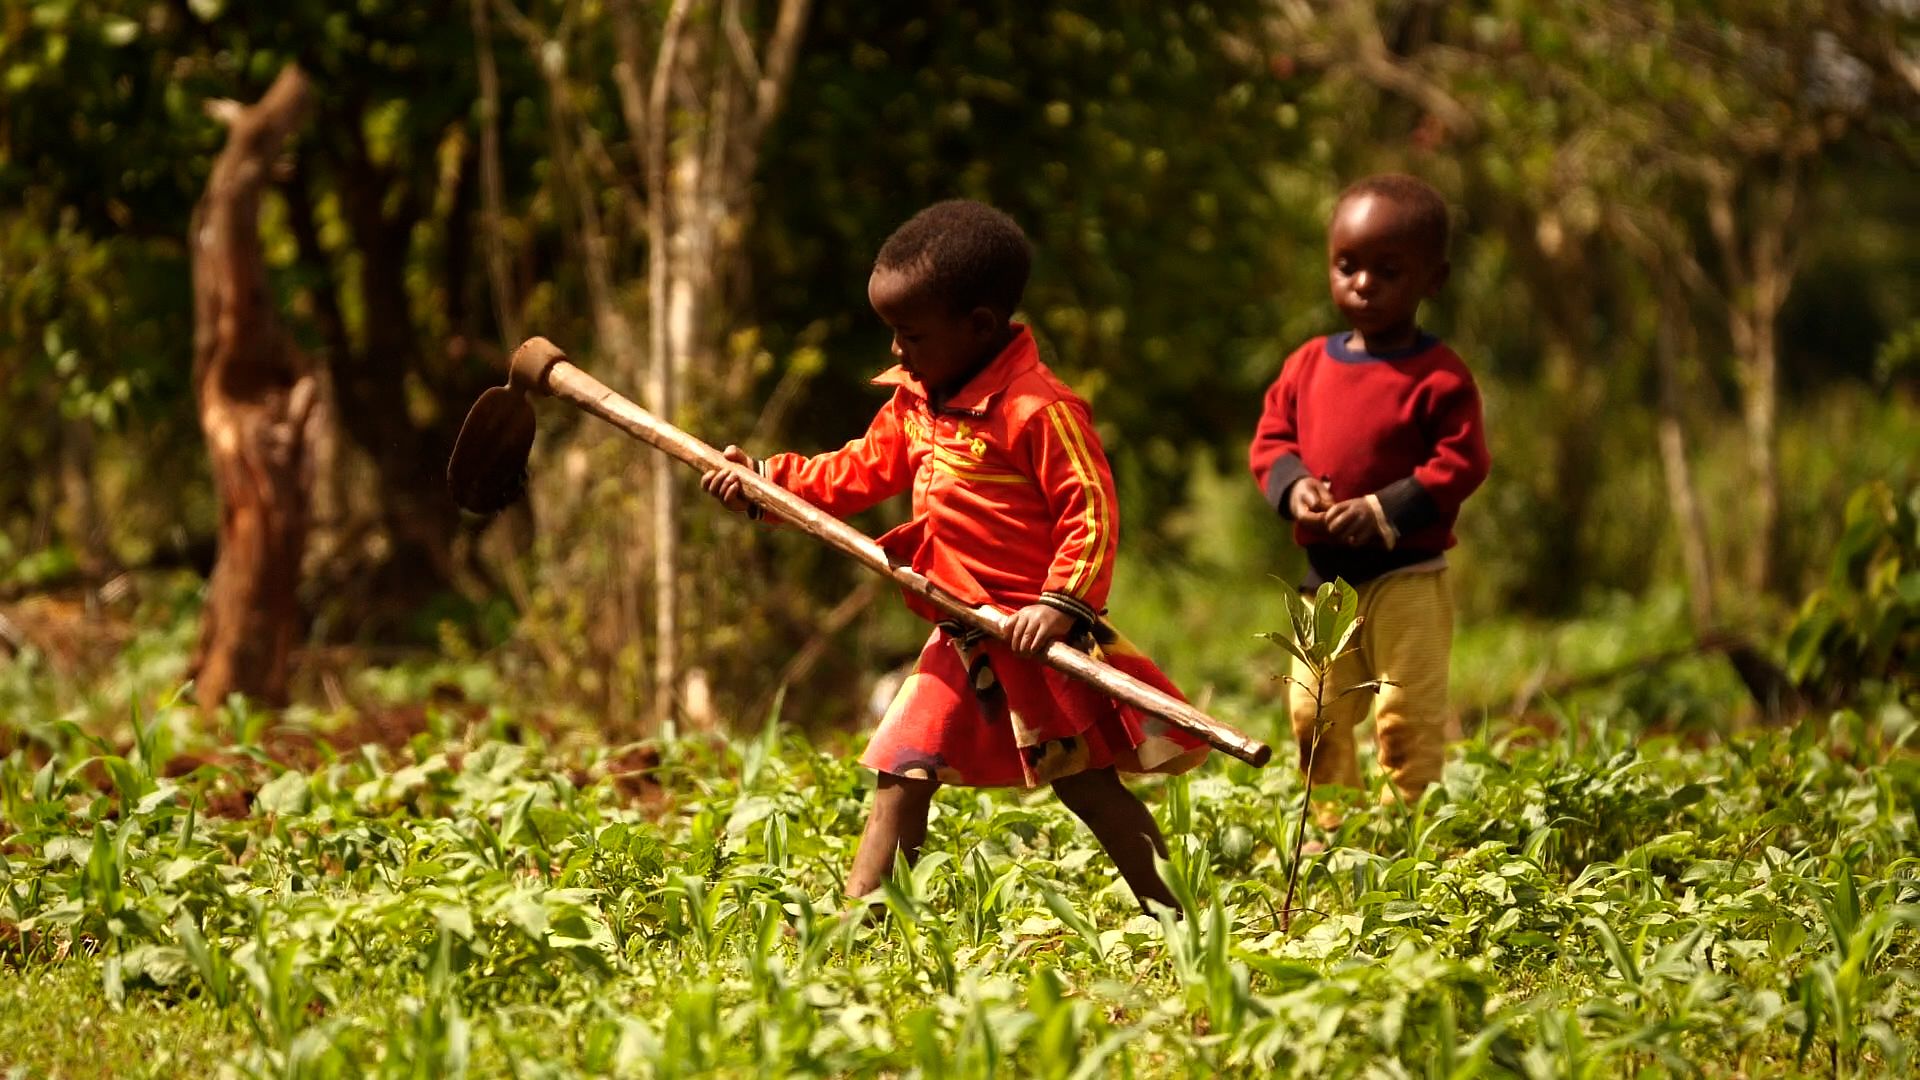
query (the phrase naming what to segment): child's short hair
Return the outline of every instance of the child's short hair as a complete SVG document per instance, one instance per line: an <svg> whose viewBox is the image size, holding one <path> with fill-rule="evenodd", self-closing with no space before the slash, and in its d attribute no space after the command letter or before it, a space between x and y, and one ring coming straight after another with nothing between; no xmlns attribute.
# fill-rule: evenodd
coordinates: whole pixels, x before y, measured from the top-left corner
<svg viewBox="0 0 1920 1080"><path fill-rule="evenodd" d="M1389 173L1365 177L1351 184L1340 193L1334 205L1334 213L1352 199L1366 194L1390 200L1408 212L1413 230L1435 255L1445 258L1450 238L1449 212L1445 199L1438 190L1424 180L1407 174Z"/></svg>
<svg viewBox="0 0 1920 1080"><path fill-rule="evenodd" d="M1031 271L1031 247L1019 225L1003 212L973 200L957 199L936 203L915 214L886 240L876 257L875 268L922 274L920 286L949 301L959 311L985 306L1004 319L1011 317L1022 297Z"/></svg>

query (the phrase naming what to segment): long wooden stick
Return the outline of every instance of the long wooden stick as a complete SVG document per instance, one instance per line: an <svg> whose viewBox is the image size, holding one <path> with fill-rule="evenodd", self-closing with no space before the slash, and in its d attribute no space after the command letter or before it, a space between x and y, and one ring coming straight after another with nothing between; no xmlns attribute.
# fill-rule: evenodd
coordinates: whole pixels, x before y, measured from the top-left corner
<svg viewBox="0 0 1920 1080"><path fill-rule="evenodd" d="M1004 640L1011 617L991 606L972 607L909 567L894 564L874 540L774 483L725 459L717 449L655 416L568 362L563 352L544 338L534 337L519 347L512 358L509 385L561 398L697 470L734 470L755 502L776 512L782 519L928 601L955 620ZM1181 701L1057 640L1040 658L1051 667L1089 683L1116 700L1154 714L1205 739L1213 747L1258 767L1271 759L1271 747Z"/></svg>

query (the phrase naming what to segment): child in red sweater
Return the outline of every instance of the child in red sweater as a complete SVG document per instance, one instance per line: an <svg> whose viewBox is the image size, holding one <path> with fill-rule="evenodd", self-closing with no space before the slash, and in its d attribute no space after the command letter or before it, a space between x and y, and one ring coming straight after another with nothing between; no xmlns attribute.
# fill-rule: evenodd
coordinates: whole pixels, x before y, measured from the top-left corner
<svg viewBox="0 0 1920 1080"><path fill-rule="evenodd" d="M876 798L845 889L861 897L882 885L899 851L912 861L925 837L931 800L941 784L1032 787L1046 782L1090 828L1140 901L1178 907L1153 862L1167 850L1149 809L1120 782L1118 772L1184 772L1208 752L1201 739L1117 703L1033 659L1062 637L1171 695L1179 693L1150 660L1131 649L1102 617L1117 547L1118 516L1112 479L1087 406L1041 363L1031 332L1010 320L1026 286L1031 256L1025 235L1008 216L976 202L957 200L935 204L908 221L881 248L869 284L869 302L892 332L896 365L873 381L892 392L863 437L816 457L780 453L757 463L731 445L724 454L839 517L911 490L912 518L879 539L889 554L970 604L992 604L1013 615L1005 644L949 623L938 624L861 760L879 774ZM736 473L706 473L702 486L732 509L752 512ZM910 594L909 607L932 621L939 613Z"/></svg>
<svg viewBox="0 0 1920 1080"><path fill-rule="evenodd" d="M1448 723L1447 684L1453 612L1444 551L1454 545L1453 525L1462 502L1485 480L1489 467L1480 398L1469 370L1450 348L1418 328L1420 302L1437 294L1449 275L1447 205L1436 190L1411 176L1384 175L1362 179L1339 195L1329 227L1330 293L1352 331L1313 340L1292 353L1269 392L1249 456L1253 476L1275 511L1294 522L1294 537L1306 550L1310 567L1305 590L1339 577L1357 588L1364 619L1358 647L1330 676L1327 696L1375 678L1389 681L1377 698L1378 759L1401 796L1411 801L1440 776ZM1360 787L1353 732L1375 697L1351 694L1329 705L1316 739L1312 677L1296 660L1289 707L1303 766L1317 783Z"/></svg>

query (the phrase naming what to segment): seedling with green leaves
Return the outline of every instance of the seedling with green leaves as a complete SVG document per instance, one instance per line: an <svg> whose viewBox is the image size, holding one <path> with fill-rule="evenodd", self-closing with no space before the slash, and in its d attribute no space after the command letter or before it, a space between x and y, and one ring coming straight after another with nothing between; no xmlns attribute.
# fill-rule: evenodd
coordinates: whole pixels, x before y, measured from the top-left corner
<svg viewBox="0 0 1920 1080"><path fill-rule="evenodd" d="M1314 707L1312 731L1302 765L1305 777L1300 812L1281 915L1283 931L1290 932L1295 909L1293 905L1304 846L1306 824L1311 811L1314 767L1327 723L1327 708L1337 700L1358 693L1376 693L1388 682L1377 678L1329 692L1329 682L1340 660L1358 648L1357 639L1364 621L1355 589L1342 579L1321 584L1311 599L1290 588L1283 590L1290 620L1286 630L1259 635L1279 645L1302 666L1308 677L1304 681L1291 674L1280 676L1285 683L1303 685L1312 695Z"/></svg>

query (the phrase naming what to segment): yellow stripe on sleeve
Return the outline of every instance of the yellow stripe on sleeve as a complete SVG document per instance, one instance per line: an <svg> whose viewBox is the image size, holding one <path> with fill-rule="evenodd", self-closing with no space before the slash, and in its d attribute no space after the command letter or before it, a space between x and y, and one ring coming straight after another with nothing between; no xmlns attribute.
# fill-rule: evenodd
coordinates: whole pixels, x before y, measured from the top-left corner
<svg viewBox="0 0 1920 1080"><path fill-rule="evenodd" d="M1077 450L1087 478L1090 502L1098 508L1098 527L1095 535L1091 540L1091 561L1083 588L1090 588L1102 569L1106 553L1107 539L1113 530L1113 506L1099 480L1100 474L1095 460L1087 444L1087 433L1079 423L1067 423L1067 429Z"/></svg>
<svg viewBox="0 0 1920 1080"><path fill-rule="evenodd" d="M1061 402L1048 407L1045 412L1061 441L1071 465L1080 481L1086 496L1085 520L1087 535L1083 549L1062 591L1078 596L1096 580L1105 556L1105 534L1111 519L1110 508L1091 455L1077 424L1072 421L1067 403Z"/></svg>

